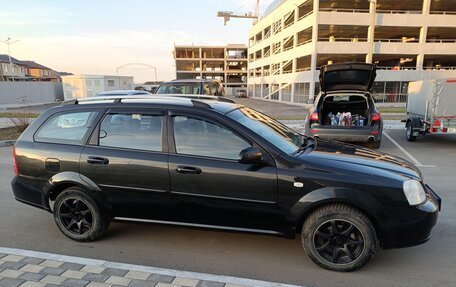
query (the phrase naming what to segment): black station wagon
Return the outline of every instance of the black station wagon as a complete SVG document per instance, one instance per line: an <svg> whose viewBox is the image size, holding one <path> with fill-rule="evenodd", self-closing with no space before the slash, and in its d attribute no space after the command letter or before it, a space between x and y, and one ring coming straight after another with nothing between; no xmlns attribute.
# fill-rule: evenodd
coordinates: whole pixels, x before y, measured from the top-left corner
<svg viewBox="0 0 456 287"><path fill-rule="evenodd" d="M107 230L111 219L155 222L273 234L293 238L300 233L305 251L316 264L331 270L346 271L357 269L368 262L378 247L385 248L405 247L422 243L429 239L440 209L440 199L423 181L420 171L410 163L400 158L357 146L304 136L269 117L250 108L213 97L118 97L72 100L45 112L21 135L14 148L15 176L11 184L17 200L52 212L57 225L64 235L76 241L90 241L100 238Z"/></svg>

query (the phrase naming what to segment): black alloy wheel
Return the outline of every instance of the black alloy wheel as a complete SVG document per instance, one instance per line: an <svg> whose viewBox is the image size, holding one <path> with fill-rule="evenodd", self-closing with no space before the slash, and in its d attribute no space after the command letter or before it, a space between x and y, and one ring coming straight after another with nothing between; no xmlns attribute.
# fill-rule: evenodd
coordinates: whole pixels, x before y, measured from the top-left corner
<svg viewBox="0 0 456 287"><path fill-rule="evenodd" d="M88 204L79 198L72 198L70 197L65 199L59 207L59 213L60 220L65 228L70 232L78 235L82 235L89 231L92 227L93 219L93 212L90 208Z"/></svg>
<svg viewBox="0 0 456 287"><path fill-rule="evenodd" d="M378 245L378 241L375 228L369 218L361 211L354 207L338 203L324 205L312 212L306 219L302 227L301 236L303 248L312 261L321 267L330 270L344 272L353 271L360 268L369 262L374 255Z"/></svg>
<svg viewBox="0 0 456 287"><path fill-rule="evenodd" d="M359 229L356 225L345 220L331 220L322 224L316 231L314 235L314 248L323 259L334 264L345 264L350 263L358 259L364 248L364 237Z"/></svg>
<svg viewBox="0 0 456 287"><path fill-rule="evenodd" d="M63 234L72 239L77 241L86 242L95 240L101 237L106 231L110 222L110 218L102 205L88 192L78 187L70 187L59 194L55 200L53 213L55 222Z"/></svg>

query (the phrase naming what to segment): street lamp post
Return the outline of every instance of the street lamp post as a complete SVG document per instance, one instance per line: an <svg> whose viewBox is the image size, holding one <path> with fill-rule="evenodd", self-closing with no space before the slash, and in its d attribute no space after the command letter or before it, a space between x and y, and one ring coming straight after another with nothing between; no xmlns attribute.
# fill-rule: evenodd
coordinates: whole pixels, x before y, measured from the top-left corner
<svg viewBox="0 0 456 287"><path fill-rule="evenodd" d="M11 57L10 46L11 45L20 41L20 40L11 41L11 38L9 37L5 40L0 40L3 43L7 45L8 49L8 53L9 61L11 69L12 69L13 66ZM11 76L13 83L14 81L14 74L12 70L11 73L12 71Z"/></svg>

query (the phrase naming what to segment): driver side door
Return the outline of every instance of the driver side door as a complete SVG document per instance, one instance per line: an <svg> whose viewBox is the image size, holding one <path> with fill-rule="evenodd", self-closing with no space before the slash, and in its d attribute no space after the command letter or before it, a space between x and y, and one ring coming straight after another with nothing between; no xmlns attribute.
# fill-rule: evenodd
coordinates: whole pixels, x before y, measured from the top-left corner
<svg viewBox="0 0 456 287"><path fill-rule="evenodd" d="M274 230L277 222L277 170L271 157L263 150L264 157L269 160L258 164L243 164L238 162L239 152L247 147L256 146L253 142L230 127L219 121L206 116L202 116L176 111L171 111L170 118L169 142L170 148L169 163L170 189L176 220L181 222L246 229Z"/></svg>

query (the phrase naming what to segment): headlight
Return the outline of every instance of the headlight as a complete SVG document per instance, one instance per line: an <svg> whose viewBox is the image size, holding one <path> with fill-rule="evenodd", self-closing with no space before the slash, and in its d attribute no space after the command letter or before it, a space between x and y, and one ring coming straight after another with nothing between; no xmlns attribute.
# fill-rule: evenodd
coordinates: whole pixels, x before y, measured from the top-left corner
<svg viewBox="0 0 456 287"><path fill-rule="evenodd" d="M426 195L424 190L420 182L416 180L408 180L403 182L403 190L406 197L408 201L411 206L423 204L426 200Z"/></svg>

